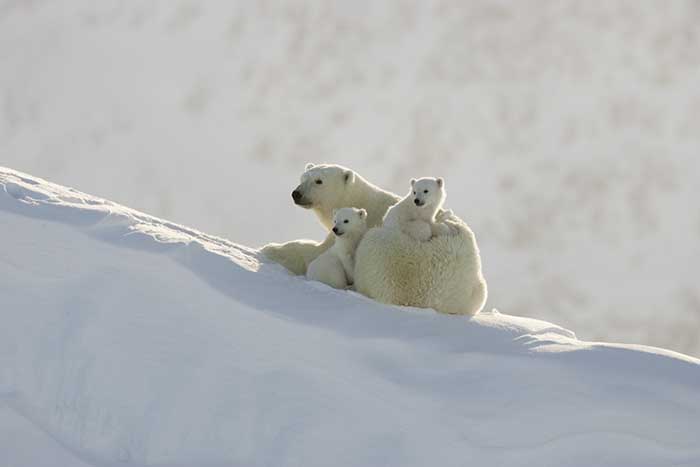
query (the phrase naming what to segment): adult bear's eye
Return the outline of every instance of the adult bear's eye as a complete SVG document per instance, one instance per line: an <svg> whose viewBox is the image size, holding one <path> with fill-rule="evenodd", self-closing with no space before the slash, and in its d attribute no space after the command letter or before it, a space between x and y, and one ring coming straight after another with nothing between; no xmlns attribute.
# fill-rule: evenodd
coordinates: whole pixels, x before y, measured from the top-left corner
<svg viewBox="0 0 700 467"><path fill-rule="evenodd" d="M323 183L322 180L318 179L315 183L319 185L321 185Z"/></svg>
<svg viewBox="0 0 700 467"><path fill-rule="evenodd" d="M424 193L427 194L428 192L428 190L424 190Z"/></svg>

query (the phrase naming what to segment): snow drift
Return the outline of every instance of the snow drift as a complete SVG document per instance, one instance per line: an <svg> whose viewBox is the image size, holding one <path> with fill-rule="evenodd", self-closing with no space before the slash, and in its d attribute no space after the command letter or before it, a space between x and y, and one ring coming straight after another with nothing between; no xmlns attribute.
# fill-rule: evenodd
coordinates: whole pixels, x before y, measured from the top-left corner
<svg viewBox="0 0 700 467"><path fill-rule="evenodd" d="M564 325L586 339L646 343L700 356L700 208L700 157L700 8L697 1L583 1L403 0L371 1L40 1L0 0L0 164L107 197L129 206L252 246L298 238L323 239L325 235L312 215L291 208L290 195L306 162L332 161L355 169L386 190L405 195L410 177L445 175L449 185L448 206L476 232L492 298L486 305ZM250 195L256 203L231 203L240 192Z"/></svg>
<svg viewBox="0 0 700 467"><path fill-rule="evenodd" d="M287 274L280 266L264 262L256 251L7 169L0 169L0 319L0 459L16 465L94 465L288 466L485 465L617 466L699 465L700 461L700 360L651 347L582 342L563 328L545 322L491 312L470 318L378 304L356 293L340 291Z"/></svg>

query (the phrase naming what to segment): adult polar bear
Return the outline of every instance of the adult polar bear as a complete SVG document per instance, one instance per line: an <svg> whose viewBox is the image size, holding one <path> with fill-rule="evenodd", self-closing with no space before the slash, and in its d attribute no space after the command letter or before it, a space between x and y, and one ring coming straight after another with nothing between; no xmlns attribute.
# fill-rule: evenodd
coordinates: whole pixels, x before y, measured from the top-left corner
<svg viewBox="0 0 700 467"><path fill-rule="evenodd" d="M292 193L294 203L303 208L313 210L328 233L333 225L334 210L346 207L364 208L367 212L367 228L381 226L383 217L389 207L398 202L399 197L370 183L350 169L336 165L316 165L308 163L301 177L300 184ZM318 256L334 244L334 235L329 232L326 238L321 244L310 240L300 240L290 241L283 244L268 244L260 250L268 258L283 265L294 274L301 275L305 274L309 264Z"/></svg>
<svg viewBox="0 0 700 467"><path fill-rule="evenodd" d="M478 313L486 302L487 290L481 271L481 262L474 235L467 225L454 215L445 221L454 235L437 237L425 242L417 241L398 231L380 227L388 208L399 201L400 197L375 186L350 169L337 165L325 164L319 165L307 164L299 186L291 193L295 204L315 212L324 227L329 231L332 226L334 209L346 207L364 208L368 213L367 224L370 229L357 247L355 263L355 286L357 291L384 303L430 308L444 313L472 315ZM331 232L322 243L305 240L290 241L283 244L268 244L260 250L268 258L281 264L295 274L304 275L310 262L333 245L334 237Z"/></svg>

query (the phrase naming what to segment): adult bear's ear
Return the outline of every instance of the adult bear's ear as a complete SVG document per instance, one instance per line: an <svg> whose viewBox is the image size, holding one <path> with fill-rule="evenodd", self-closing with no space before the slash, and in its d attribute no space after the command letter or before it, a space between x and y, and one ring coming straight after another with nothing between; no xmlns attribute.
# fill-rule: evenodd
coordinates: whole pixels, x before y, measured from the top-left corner
<svg viewBox="0 0 700 467"><path fill-rule="evenodd" d="M359 214L361 218L366 218L367 214L367 211L364 209L359 209Z"/></svg>
<svg viewBox="0 0 700 467"><path fill-rule="evenodd" d="M443 187L444 185L444 179L442 177L438 177L440 178L437 178L437 183L439 187Z"/></svg>
<svg viewBox="0 0 700 467"><path fill-rule="evenodd" d="M411 186L414 186L417 180L413 178L410 181Z"/></svg>
<svg viewBox="0 0 700 467"><path fill-rule="evenodd" d="M348 169L343 172L344 178L345 183L350 183L354 182L355 176L354 172L352 170Z"/></svg>
<svg viewBox="0 0 700 467"><path fill-rule="evenodd" d="M305 167L306 172L307 171L311 169L316 166L312 163L307 163Z"/></svg>

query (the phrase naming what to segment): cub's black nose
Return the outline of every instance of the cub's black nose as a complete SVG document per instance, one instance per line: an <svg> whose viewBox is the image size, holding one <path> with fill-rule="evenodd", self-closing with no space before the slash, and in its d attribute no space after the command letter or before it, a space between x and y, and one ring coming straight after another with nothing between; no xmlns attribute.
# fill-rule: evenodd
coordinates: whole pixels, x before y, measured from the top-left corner
<svg viewBox="0 0 700 467"><path fill-rule="evenodd" d="M335 226L332 230L333 232L337 234L338 230L337 226L336 228Z"/></svg>
<svg viewBox="0 0 700 467"><path fill-rule="evenodd" d="M420 204L420 202L417 198L416 200L415 198L414 202L418 207Z"/></svg>
<svg viewBox="0 0 700 467"><path fill-rule="evenodd" d="M294 190L292 193L292 197L294 201L297 201L301 199L302 195L298 190Z"/></svg>

